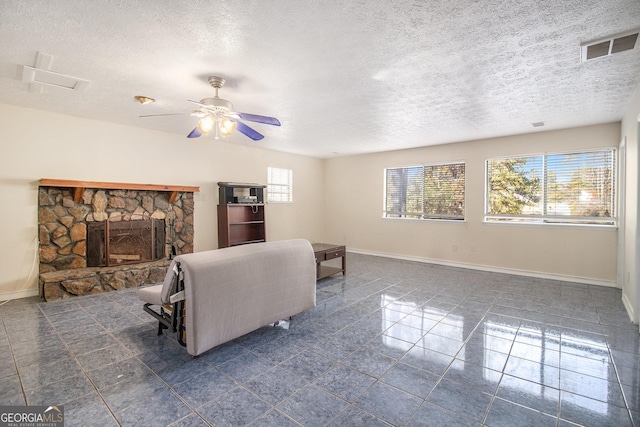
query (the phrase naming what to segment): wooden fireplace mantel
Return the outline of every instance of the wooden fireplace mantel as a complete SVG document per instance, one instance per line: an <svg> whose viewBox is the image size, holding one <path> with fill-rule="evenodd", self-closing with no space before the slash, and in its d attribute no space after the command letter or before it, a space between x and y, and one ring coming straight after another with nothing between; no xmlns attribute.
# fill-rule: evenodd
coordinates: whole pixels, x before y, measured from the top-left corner
<svg viewBox="0 0 640 427"><path fill-rule="evenodd" d="M40 181L40 186L51 187L74 188L74 202L80 203L85 188L110 189L158 191L169 192L169 203L173 203L176 199L179 192L199 192L199 186L193 186L162 185L154 184L121 183L105 182L82 181L42 178Z"/></svg>

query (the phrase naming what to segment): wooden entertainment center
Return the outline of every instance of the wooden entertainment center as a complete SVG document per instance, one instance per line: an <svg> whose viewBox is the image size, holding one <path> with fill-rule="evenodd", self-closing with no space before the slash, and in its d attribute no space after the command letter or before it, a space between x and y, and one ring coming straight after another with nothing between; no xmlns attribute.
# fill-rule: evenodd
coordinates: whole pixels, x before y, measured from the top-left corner
<svg viewBox="0 0 640 427"><path fill-rule="evenodd" d="M218 182L219 190L219 203L217 208L218 218L218 247L221 248L245 244L266 242L265 221L264 185L239 183Z"/></svg>

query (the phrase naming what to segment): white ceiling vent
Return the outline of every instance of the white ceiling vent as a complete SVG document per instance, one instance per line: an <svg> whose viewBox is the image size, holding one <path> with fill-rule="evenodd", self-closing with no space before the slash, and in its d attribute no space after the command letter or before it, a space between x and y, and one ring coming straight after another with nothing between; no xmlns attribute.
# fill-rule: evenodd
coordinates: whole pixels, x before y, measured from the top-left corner
<svg viewBox="0 0 640 427"><path fill-rule="evenodd" d="M45 54L38 52L35 67L23 65L22 82L31 83L31 90L35 92L40 92L43 85L51 86L80 92L84 92L90 83L90 81L49 71L53 59L52 55Z"/></svg>
<svg viewBox="0 0 640 427"><path fill-rule="evenodd" d="M623 33L603 39L592 42L581 44L581 62L585 62L590 60L608 56L627 50L631 50L639 46L639 31L635 30L629 32Z"/></svg>

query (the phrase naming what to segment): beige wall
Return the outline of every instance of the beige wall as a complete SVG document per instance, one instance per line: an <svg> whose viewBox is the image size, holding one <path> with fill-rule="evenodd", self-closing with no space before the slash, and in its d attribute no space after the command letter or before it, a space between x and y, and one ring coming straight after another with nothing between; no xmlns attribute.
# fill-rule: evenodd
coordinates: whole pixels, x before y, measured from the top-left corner
<svg viewBox="0 0 640 427"><path fill-rule="evenodd" d="M638 172L640 161L639 145L640 141L639 127L640 111L640 84L636 89L622 122L622 137L626 144L626 188L624 236L624 248L622 256L622 262L623 268L621 273L623 286L623 301L631 317L637 324L640 320L640 271L637 267L637 262L640 252L640 230L639 226L640 214L638 207L638 195L640 176Z"/></svg>
<svg viewBox="0 0 640 427"><path fill-rule="evenodd" d="M39 178L200 186L200 192L195 194L195 251L217 248L217 225L218 181L254 182L266 184L267 166L293 168L295 204L285 205L269 204L266 209L267 240L278 240L297 237L321 241L323 221L322 179L323 160L219 141L208 138L188 139L182 136L0 104L0 137L2 166L0 170L0 195L2 199L0 214L0 300L37 294L37 192ZM32 125L37 118L37 126Z"/></svg>
<svg viewBox="0 0 640 427"><path fill-rule="evenodd" d="M0 194L4 202L0 211L0 267L0 300L37 294L37 191L39 178L193 185L200 186L201 191L195 195L195 250L200 251L217 247L217 181L266 182L266 166L289 167L294 170L294 205L267 205L267 239L272 240L300 237L315 241L344 243L352 250L446 264L566 279L612 286L616 283L617 230L584 227L501 224L484 224L482 220L484 200L484 160L489 157L617 146L621 138L620 123L406 150L322 160L208 139L187 139L182 136L0 104L0 132L3 164L0 170ZM466 221L462 222L382 220L383 170L388 167L457 160L465 160L467 173ZM635 267L637 236L638 137L636 119L640 110L640 96L637 92L621 127L627 140L627 180L626 269L630 278L624 289L631 311L636 297L639 271ZM190 167L178 167L178 157L188 162ZM39 126L31 125L35 116Z"/></svg>
<svg viewBox="0 0 640 427"><path fill-rule="evenodd" d="M325 162L326 239L344 244L352 250L380 254L389 254L410 259L433 261L440 263L547 277L564 278L583 282L615 286L617 232L615 228L538 225L483 224L485 159L491 157L617 146L620 139L620 123L604 125L429 147L332 159ZM466 222L395 220L382 218L384 168L429 163L427 162L466 161Z"/></svg>

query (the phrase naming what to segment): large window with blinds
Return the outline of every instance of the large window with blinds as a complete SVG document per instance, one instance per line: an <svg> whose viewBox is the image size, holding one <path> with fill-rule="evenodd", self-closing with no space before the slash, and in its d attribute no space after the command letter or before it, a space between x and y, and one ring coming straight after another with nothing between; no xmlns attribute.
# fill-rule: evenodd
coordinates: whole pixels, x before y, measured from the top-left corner
<svg viewBox="0 0 640 427"><path fill-rule="evenodd" d="M491 221L609 225L616 225L615 199L616 177L616 152L613 148L580 152L560 153L489 159L486 162L486 194L485 221Z"/></svg>
<svg viewBox="0 0 640 427"><path fill-rule="evenodd" d="M459 220L464 220L465 206L465 162L460 162L450 163L391 168L385 169L385 203L383 215L386 218Z"/></svg>
<svg viewBox="0 0 640 427"><path fill-rule="evenodd" d="M268 167L267 188L267 201L274 203L293 203L292 190L292 169L282 168Z"/></svg>

